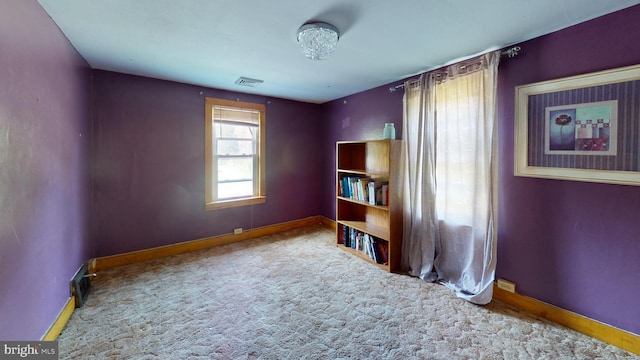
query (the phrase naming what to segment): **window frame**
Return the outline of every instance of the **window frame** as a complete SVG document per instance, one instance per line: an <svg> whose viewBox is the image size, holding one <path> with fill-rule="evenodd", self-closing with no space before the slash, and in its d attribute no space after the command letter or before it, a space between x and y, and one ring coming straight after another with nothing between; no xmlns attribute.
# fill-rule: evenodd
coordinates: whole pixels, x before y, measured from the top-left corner
<svg viewBox="0 0 640 360"><path fill-rule="evenodd" d="M236 101L205 97L205 210L211 210L243 206L264 203L266 202L266 180L265 139L266 108L264 104ZM254 161L254 166L258 165L254 171L253 180L258 183L254 185L254 193L252 196L220 199L216 195L218 183L216 179L217 163L218 157L214 152L215 143L213 110L215 106L231 108L242 110L254 110L259 112L258 127L258 134L256 141L257 161Z"/></svg>

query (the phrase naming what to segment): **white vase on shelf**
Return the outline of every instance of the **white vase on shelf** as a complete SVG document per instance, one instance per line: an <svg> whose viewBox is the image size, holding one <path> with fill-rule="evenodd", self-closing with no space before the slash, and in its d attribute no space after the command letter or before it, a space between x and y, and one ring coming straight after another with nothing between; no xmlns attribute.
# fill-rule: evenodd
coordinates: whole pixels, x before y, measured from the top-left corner
<svg viewBox="0 0 640 360"><path fill-rule="evenodd" d="M395 128L393 123L385 123L385 126L383 130L383 139L387 139L394 140L395 138Z"/></svg>

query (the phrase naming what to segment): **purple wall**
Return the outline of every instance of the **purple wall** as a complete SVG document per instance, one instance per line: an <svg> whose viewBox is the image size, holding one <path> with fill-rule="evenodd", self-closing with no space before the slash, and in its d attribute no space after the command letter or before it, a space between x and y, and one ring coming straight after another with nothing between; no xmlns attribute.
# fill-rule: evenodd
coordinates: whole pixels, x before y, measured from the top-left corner
<svg viewBox="0 0 640 360"><path fill-rule="evenodd" d="M515 86L550 79L640 63L640 47L634 45L640 37L640 5L521 44L523 51L516 59L503 59L499 71L499 154L500 174L498 255L497 276L516 282L518 292L634 333L640 334L640 238L640 187L524 178L513 176L514 127L513 123ZM378 137L384 122L395 122L399 135L402 116L402 92L388 93L390 84L325 104L322 108L324 139L322 150L327 155L323 162L323 182L335 181L335 140L369 139ZM327 189L323 195L322 215L335 219L334 189Z"/></svg>
<svg viewBox="0 0 640 360"><path fill-rule="evenodd" d="M504 61L499 70L500 172L500 204L497 276L516 282L518 292L634 333L640 334L640 239L640 187L513 177L514 127L514 87L519 85L640 63L640 47L634 45L640 37L640 5L520 44L524 52L515 59Z"/></svg>
<svg viewBox="0 0 640 360"><path fill-rule="evenodd" d="M320 214L319 144L318 105L203 88L195 86L103 71L94 71L95 96L94 177L95 194L94 204L96 255L102 256L127 252L229 233L238 227L249 229L312 216ZM254 102L266 104L267 204L210 211L204 211L204 96Z"/></svg>
<svg viewBox="0 0 640 360"><path fill-rule="evenodd" d="M4 0L0 17L0 340L39 340L53 322L69 296L69 282L78 268L92 256L89 238L89 199L90 183L88 163L91 134L90 122L91 86L91 71L36 1Z"/></svg>
<svg viewBox="0 0 640 360"><path fill-rule="evenodd" d="M364 140L381 139L385 123L394 123L396 131L396 139L402 139L402 104L403 90L392 92L388 91L391 85L385 85L323 104L320 112L322 120L322 134L321 153L325 155L321 156L322 184L332 184L322 188L322 202L321 215L331 219L335 219L335 194L336 170L335 145L336 141L353 140Z"/></svg>

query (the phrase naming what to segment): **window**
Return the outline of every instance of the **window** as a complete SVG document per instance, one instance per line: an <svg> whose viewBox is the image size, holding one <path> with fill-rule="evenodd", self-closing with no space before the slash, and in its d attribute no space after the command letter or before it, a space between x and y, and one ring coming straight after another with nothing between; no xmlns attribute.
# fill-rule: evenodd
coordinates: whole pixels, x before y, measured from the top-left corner
<svg viewBox="0 0 640 360"><path fill-rule="evenodd" d="M265 106L260 104L209 98L205 98L205 113L206 117L205 126L206 135L205 158L205 192L206 210L240 206L262 203L266 202L265 181L265 153L264 149L265 117Z"/></svg>

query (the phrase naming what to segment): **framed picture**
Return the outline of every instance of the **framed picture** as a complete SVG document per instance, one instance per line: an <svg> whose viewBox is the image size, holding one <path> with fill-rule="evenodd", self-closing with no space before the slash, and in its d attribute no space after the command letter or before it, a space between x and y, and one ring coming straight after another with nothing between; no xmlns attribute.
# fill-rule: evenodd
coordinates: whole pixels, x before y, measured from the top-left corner
<svg viewBox="0 0 640 360"><path fill-rule="evenodd" d="M515 158L514 175L520 176L633 185L640 185L640 65L626 67L520 86L516 87L515 138Z"/></svg>

